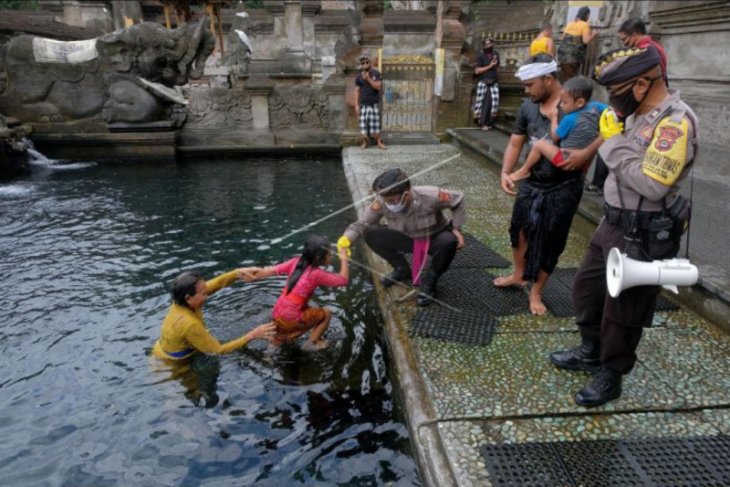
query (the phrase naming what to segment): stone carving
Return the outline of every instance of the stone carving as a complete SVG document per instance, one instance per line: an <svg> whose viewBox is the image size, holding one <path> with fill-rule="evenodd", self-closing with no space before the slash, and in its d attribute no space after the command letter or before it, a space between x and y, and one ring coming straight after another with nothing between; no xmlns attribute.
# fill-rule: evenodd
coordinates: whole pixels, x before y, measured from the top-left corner
<svg viewBox="0 0 730 487"><path fill-rule="evenodd" d="M169 119L177 127L184 121L184 111L166 96L161 95L167 87L186 84L189 79L201 78L207 58L215 47L215 39L207 28L208 21L204 16L198 24L188 24L171 31L159 24L143 22L88 41L60 42L27 35L18 36L3 46L0 56L0 68L5 71L6 81L0 95L0 112L28 122L66 122L100 117L107 122L146 123ZM156 90L152 85L141 82L140 78L163 85Z"/></svg>
<svg viewBox="0 0 730 487"><path fill-rule="evenodd" d="M201 87L191 88L188 93L189 102L188 109L188 119L186 127L224 127L232 129L251 129L253 125L253 119L250 94L246 93L243 86L239 85L231 89L223 87Z"/></svg>
<svg viewBox="0 0 730 487"><path fill-rule="evenodd" d="M232 34L229 38L228 49L224 55L223 64L229 66L232 74L241 74L246 73L253 53L253 47L252 42L245 32L239 29L234 29Z"/></svg>
<svg viewBox="0 0 730 487"><path fill-rule="evenodd" d="M28 164L29 156L28 151L30 143L27 138L28 132L28 128L23 126L9 127L6 118L0 114L0 179L25 172L28 168Z"/></svg>
<svg viewBox="0 0 730 487"><path fill-rule="evenodd" d="M435 62L431 57L420 55L398 55L390 57L383 59L383 64L416 64L431 65Z"/></svg>
<svg viewBox="0 0 730 487"><path fill-rule="evenodd" d="M269 98L270 125L272 129L297 128L328 128L328 97L321 89L308 86L291 86L287 87L275 86Z"/></svg>

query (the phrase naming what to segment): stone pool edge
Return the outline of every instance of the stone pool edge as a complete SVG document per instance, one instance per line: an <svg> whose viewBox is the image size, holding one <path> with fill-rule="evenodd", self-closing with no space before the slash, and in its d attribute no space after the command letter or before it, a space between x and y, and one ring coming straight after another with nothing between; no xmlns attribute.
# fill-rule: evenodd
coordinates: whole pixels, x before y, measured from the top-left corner
<svg viewBox="0 0 730 487"><path fill-rule="evenodd" d="M408 325L399 318L396 309L398 305L379 283L378 276L374 271L372 275L379 306L383 318L391 362L392 377L400 401L403 406L404 414L411 437L411 444L424 486L442 487L457 486L456 477L451 467L438 426L438 420L426 386L417 366L415 353L408 335ZM363 186L358 180L358 176L345 150L342 154L343 167L358 215L364 210L364 203L357 203L368 195L362 189L368 187L367 181ZM387 263L365 246L367 262L370 267L381 274L389 272Z"/></svg>

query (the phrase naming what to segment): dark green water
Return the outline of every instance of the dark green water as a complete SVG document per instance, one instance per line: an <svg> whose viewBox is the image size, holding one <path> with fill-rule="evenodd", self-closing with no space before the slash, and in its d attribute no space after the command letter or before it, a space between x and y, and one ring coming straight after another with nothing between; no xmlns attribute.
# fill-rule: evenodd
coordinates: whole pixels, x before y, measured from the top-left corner
<svg viewBox="0 0 730 487"><path fill-rule="evenodd" d="M271 353L260 341L242 352L194 363L193 370L176 377L148 356L170 302L166 284L183 269L196 268L211 276L243 265L276 263L298 253L305 232L275 245L270 241L352 202L338 160L237 161L205 161L164 165L116 164L35 167L32 176L0 185L0 271L5 281L0 318L0 437L0 485L128 486L133 485L419 485L418 472L409 450L409 438L388 377L388 355L368 272L353 266L347 290L324 290L315 298L334 312L326 337L332 346L323 352L307 353L290 346ZM220 341L234 338L266 320L284 281L272 279L251 284L239 283L214 295L205 306L206 323ZM317 226L314 230L335 240L356 214L350 210Z"/></svg>

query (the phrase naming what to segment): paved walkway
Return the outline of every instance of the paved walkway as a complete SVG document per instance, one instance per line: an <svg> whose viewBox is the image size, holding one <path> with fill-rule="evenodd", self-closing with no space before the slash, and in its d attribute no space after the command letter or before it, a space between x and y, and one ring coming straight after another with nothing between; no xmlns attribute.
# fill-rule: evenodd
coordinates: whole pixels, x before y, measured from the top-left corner
<svg viewBox="0 0 730 487"><path fill-rule="evenodd" d="M494 486L480 449L484 446L552 441L584 443L588 440L710 436L730 433L730 337L699 316L685 309L657 314L654 327L646 330L636 369L625 378L623 397L604 406L590 410L573 404L572 395L590 379L588 374L557 370L547 359L551 351L579 344L579 338L571 318L523 315L501 318L494 339L489 346L468 346L452 342L409 336L408 327L415 310L413 301L398 302L404 290L385 290L376 284L398 385L404 404L415 452L426 486ZM348 148L343 151L343 162L355 202L368 195L372 179L386 168L399 167L412 175L424 170L425 174L413 178L413 184L431 184L463 190L467 196L468 220L465 230L505 257L511 256L507 231L512 199L500 192L497 165L464 155L432 170L427 169L461 152L453 145L391 146L387 150ZM577 216L559 267L577 267L594 224L589 220ZM369 264L380 274L390 271L386 263L368 251Z"/></svg>

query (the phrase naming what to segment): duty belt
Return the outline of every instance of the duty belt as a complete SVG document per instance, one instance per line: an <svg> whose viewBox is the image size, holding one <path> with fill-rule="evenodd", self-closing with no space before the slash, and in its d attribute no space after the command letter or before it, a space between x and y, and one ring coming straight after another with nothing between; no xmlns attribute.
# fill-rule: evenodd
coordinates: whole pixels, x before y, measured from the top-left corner
<svg viewBox="0 0 730 487"><path fill-rule="evenodd" d="M640 228L644 227L649 222L651 218L656 216L661 212L655 212L635 211L622 209L611 206L606 203L604 206L604 213L606 221L612 225L618 226L626 230L630 230L636 224Z"/></svg>

